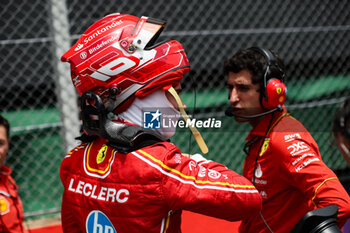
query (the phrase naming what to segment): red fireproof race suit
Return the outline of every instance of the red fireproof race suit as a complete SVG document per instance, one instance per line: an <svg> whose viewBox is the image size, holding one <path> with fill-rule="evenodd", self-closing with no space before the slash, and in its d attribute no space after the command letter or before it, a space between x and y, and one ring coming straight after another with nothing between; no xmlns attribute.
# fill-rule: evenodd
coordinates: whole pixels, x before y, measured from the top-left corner
<svg viewBox="0 0 350 233"><path fill-rule="evenodd" d="M253 182L255 172L255 184L260 193L263 200L263 206L261 214L253 215L242 221L240 228L240 232L271 232L263 221L263 217L273 232L290 232L297 223L307 212L333 204L337 205L339 209L338 216L338 222L340 227L345 223L346 219L350 217L350 200L348 195L336 176L322 161L318 147L316 143L310 134L301 123L284 111L275 113L269 129L267 129L272 116L269 115L264 117L259 123L250 133L247 138L247 149L250 145L249 153L245 160L243 175ZM263 137L267 131L267 137Z"/></svg>
<svg viewBox="0 0 350 233"><path fill-rule="evenodd" d="M0 169L0 232L9 233L20 233L24 232L23 223L24 218L23 207L20 199L17 192L18 188L15 182L10 175L11 173L11 169L4 165Z"/></svg>
<svg viewBox="0 0 350 233"><path fill-rule="evenodd" d="M261 197L250 181L216 162L205 160L197 162L182 155L180 151L174 144L167 142L160 142L126 154L119 153L113 148L106 145L104 139L99 138L90 143L83 143L68 153L62 162L60 174L64 189L62 207L62 224L64 232L74 233L79 232L100 232L137 233L142 232L157 233L161 232L176 233L180 232L181 218L181 210L187 210L232 221L236 221L258 213L261 209Z"/></svg>

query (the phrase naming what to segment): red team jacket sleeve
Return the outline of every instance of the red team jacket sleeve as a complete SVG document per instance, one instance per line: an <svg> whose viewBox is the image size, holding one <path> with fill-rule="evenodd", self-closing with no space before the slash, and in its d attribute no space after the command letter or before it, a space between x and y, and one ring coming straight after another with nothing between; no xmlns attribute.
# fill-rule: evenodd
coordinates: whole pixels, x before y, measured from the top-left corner
<svg viewBox="0 0 350 233"><path fill-rule="evenodd" d="M62 200L61 211L61 216L62 220L61 220L63 232L81 233L81 232L79 228L78 223L74 217L72 213L69 205L65 204L65 199L63 196ZM64 159L61 164L60 171L60 175L61 181L64 186L65 190L67 187L67 181L66 181L68 174L69 169L70 161L66 159ZM72 151L67 154L65 158L71 157Z"/></svg>
<svg viewBox="0 0 350 233"><path fill-rule="evenodd" d="M157 161L159 168L163 175L162 183L164 197L171 209L176 210L183 209L214 217L221 218L230 221L235 221L240 220L252 214L257 214L261 209L261 199L260 195L251 182L242 176L222 165L212 161L205 160L197 162L182 155L178 149L174 146L167 154L162 161Z"/></svg>
<svg viewBox="0 0 350 233"><path fill-rule="evenodd" d="M281 133L273 140L280 142L273 145L280 156L281 161L279 161L281 172L281 176L285 182L289 182L293 186L300 190L310 203L308 204L314 209L321 208L330 205L335 204L339 207L338 216L338 226L342 227L350 216L350 198L342 185L332 170L328 168L322 160L316 143L308 132L297 133L294 140L287 140L283 137L288 134Z"/></svg>

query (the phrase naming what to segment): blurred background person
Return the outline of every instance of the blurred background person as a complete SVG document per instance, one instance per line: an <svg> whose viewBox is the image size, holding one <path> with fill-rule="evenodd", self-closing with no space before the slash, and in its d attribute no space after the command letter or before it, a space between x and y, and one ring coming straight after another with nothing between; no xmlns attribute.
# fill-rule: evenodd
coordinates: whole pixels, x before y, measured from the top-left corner
<svg viewBox="0 0 350 233"><path fill-rule="evenodd" d="M333 134L336 139L337 145L337 146L349 167L350 165L350 98L347 98L338 109L336 113L336 115L333 122Z"/></svg>
<svg viewBox="0 0 350 233"><path fill-rule="evenodd" d="M350 97L348 97L340 106L337 111L335 117L333 121L333 129L332 127L333 134L336 140L338 148L345 160L348 166L345 170L349 172L350 168ZM349 194L350 192L350 182L349 178L341 181L344 187L347 191ZM350 232L350 220L348 220L344 226L343 231L344 232Z"/></svg>
<svg viewBox="0 0 350 233"><path fill-rule="evenodd" d="M10 124L4 117L0 115L0 232L7 233L20 233L25 232L23 226L24 216L23 207L20 198L18 194L18 187L15 182L11 175L12 169L5 165L6 157L9 149L10 139Z"/></svg>

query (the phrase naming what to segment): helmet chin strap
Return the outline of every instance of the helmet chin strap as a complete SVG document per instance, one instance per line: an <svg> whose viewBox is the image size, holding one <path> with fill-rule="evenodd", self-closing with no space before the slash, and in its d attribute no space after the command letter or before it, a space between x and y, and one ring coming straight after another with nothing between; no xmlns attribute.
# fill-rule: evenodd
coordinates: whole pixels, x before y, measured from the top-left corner
<svg viewBox="0 0 350 233"><path fill-rule="evenodd" d="M194 125L189 124L190 129L192 133L196 140L196 141L202 152L204 154L208 153L208 148L200 133ZM189 118L186 112L185 112L183 104L179 96L173 87L171 87L168 91L175 99L179 107L180 112L182 116L186 122L190 119Z"/></svg>

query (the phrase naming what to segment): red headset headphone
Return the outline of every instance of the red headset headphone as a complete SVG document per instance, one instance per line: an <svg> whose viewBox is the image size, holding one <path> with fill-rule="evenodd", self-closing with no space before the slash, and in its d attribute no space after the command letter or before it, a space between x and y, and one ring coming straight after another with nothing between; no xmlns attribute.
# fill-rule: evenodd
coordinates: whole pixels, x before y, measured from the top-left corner
<svg viewBox="0 0 350 233"><path fill-rule="evenodd" d="M262 56L263 55L266 60L267 64L264 74L262 91L261 92L261 103L263 107L268 110L283 106L285 101L287 92L287 88L284 82L285 73L283 69L279 66L276 58L270 50L257 47L252 47L248 49L259 52Z"/></svg>

